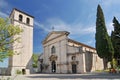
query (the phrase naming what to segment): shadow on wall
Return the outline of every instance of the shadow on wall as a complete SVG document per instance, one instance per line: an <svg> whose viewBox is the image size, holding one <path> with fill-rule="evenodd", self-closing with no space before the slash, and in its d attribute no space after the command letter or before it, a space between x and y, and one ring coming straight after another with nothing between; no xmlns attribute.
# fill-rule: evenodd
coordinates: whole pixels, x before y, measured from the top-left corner
<svg viewBox="0 0 120 80"><path fill-rule="evenodd" d="M91 52L87 52L86 54L85 52L85 62L86 68L86 72L91 72L92 67L93 63L93 54Z"/></svg>
<svg viewBox="0 0 120 80"><path fill-rule="evenodd" d="M28 62L26 68L27 69L31 70L30 71L30 74L36 73L35 72L32 65L33 64L33 60L31 55L31 58Z"/></svg>
<svg viewBox="0 0 120 80"><path fill-rule="evenodd" d="M1 68L0 66L0 75L7 75L7 68Z"/></svg>

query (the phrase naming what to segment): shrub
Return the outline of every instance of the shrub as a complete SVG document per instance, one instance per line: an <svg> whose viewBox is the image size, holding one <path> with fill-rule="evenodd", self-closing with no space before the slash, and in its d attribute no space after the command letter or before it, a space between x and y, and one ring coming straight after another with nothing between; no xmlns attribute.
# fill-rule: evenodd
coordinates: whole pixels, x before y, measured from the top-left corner
<svg viewBox="0 0 120 80"><path fill-rule="evenodd" d="M16 74L22 74L22 71L18 70L16 70Z"/></svg>

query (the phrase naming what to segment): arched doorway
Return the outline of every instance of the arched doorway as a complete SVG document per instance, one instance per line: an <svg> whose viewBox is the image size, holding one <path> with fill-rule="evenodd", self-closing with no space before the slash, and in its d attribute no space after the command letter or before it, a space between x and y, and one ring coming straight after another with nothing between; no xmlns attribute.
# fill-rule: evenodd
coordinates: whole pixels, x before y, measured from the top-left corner
<svg viewBox="0 0 120 80"><path fill-rule="evenodd" d="M72 73L77 73L77 65L76 64L72 64Z"/></svg>
<svg viewBox="0 0 120 80"><path fill-rule="evenodd" d="M56 62L54 61L52 61L51 65L52 69L51 69L54 74L56 71Z"/></svg>

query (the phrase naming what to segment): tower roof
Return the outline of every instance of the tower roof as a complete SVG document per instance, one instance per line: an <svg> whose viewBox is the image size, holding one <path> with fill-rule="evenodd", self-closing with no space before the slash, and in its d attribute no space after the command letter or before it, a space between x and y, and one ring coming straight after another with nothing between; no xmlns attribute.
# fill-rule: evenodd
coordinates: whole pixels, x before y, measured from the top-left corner
<svg viewBox="0 0 120 80"><path fill-rule="evenodd" d="M17 8L13 8L13 9L9 17L10 17L13 12L16 11L20 12L33 18L35 17L31 15L18 9Z"/></svg>

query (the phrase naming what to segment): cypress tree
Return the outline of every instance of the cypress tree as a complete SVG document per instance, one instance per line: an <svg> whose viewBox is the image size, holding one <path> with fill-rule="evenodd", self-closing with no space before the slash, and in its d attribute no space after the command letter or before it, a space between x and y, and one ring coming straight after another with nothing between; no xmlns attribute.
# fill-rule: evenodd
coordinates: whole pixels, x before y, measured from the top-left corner
<svg viewBox="0 0 120 80"><path fill-rule="evenodd" d="M116 18L115 16L113 19L113 21L114 31L112 31L111 38L115 52L114 53L114 57L115 59L120 58L120 24Z"/></svg>
<svg viewBox="0 0 120 80"><path fill-rule="evenodd" d="M114 51L111 40L107 32L106 25L105 24L104 15L102 9L100 5L98 5L97 10L96 26L96 36L95 34L96 40L96 47L97 53L100 58L103 58L104 64L104 69L108 68L107 67L107 63L108 61L112 61L112 56L114 52Z"/></svg>

